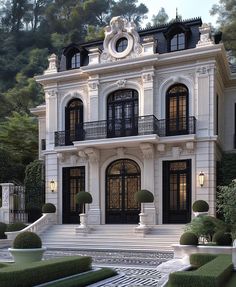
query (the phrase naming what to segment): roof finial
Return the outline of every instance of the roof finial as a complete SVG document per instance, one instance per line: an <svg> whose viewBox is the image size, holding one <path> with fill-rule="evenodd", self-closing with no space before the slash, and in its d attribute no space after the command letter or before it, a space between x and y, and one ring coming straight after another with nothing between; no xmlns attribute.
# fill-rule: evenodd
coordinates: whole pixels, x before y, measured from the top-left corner
<svg viewBox="0 0 236 287"><path fill-rule="evenodd" d="M176 20L178 20L178 8L176 6Z"/></svg>

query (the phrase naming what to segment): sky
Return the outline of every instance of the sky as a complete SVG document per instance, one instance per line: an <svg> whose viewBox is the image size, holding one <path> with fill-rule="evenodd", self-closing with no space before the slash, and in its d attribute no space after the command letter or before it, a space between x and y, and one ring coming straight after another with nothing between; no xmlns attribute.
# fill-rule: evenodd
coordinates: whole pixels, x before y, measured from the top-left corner
<svg viewBox="0 0 236 287"><path fill-rule="evenodd" d="M188 19L197 17L201 17L203 23L212 23L213 26L217 26L216 25L217 16L211 16L209 11L214 4L219 4L219 0L139 0L138 3L143 3L149 8L148 19L144 23L144 27L146 22L151 21L152 15L157 14L161 7L165 8L165 10L169 17L169 21L170 20L176 17L176 8L178 8L178 12L182 17L184 19Z"/></svg>

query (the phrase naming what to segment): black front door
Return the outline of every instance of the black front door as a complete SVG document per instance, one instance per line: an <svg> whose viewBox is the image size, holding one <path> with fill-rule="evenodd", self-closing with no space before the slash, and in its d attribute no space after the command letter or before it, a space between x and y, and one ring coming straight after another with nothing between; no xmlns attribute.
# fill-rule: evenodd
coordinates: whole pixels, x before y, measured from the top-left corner
<svg viewBox="0 0 236 287"><path fill-rule="evenodd" d="M185 223L190 222L191 218L191 160L183 160L179 161L167 161L163 162L163 223Z"/></svg>
<svg viewBox="0 0 236 287"><path fill-rule="evenodd" d="M137 135L138 131L138 95L137 91L133 90L129 90L125 89L126 90L120 90L116 91L109 95L107 103L107 137L121 137L128 136Z"/></svg>
<svg viewBox="0 0 236 287"><path fill-rule="evenodd" d="M134 195L140 188L140 171L139 167L135 162L131 160L124 159L113 162L107 169L106 176L106 223L111 224L137 224L139 216L140 211L140 207L138 203L134 200Z"/></svg>
<svg viewBox="0 0 236 287"><path fill-rule="evenodd" d="M86 167L83 166L79 167L73 167L63 168L63 223L79 223L79 213L83 212L81 211L76 203L76 194L81 191L85 191L85 168Z"/></svg>

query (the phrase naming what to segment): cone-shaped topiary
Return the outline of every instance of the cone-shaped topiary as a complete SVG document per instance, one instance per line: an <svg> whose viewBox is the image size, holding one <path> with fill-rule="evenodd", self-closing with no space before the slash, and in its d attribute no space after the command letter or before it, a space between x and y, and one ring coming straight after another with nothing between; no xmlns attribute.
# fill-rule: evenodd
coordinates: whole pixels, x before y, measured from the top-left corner
<svg viewBox="0 0 236 287"><path fill-rule="evenodd" d="M203 200L198 200L194 202L192 208L193 212L208 212L209 208L209 206L207 202Z"/></svg>
<svg viewBox="0 0 236 287"><path fill-rule="evenodd" d="M26 249L41 248L42 246L42 242L40 238L36 233L28 231L24 231L26 232L19 233L16 237L13 242L13 248L18 249Z"/></svg>
<svg viewBox="0 0 236 287"><path fill-rule="evenodd" d="M198 245L198 238L194 233L190 232L186 232L182 234L180 238L180 245Z"/></svg>
<svg viewBox="0 0 236 287"><path fill-rule="evenodd" d="M76 200L77 204L81 204L83 207L83 212L85 212L85 204L89 204L92 203L92 195L88 192L82 191L76 194Z"/></svg>
<svg viewBox="0 0 236 287"><path fill-rule="evenodd" d="M54 204L50 203L45 203L42 207L42 212L45 213L55 213L56 211L56 206Z"/></svg>
<svg viewBox="0 0 236 287"><path fill-rule="evenodd" d="M149 203L154 201L154 197L152 193L150 191L143 189L144 190L139 190L139 191L135 193L135 200L140 203Z"/></svg>
<svg viewBox="0 0 236 287"><path fill-rule="evenodd" d="M222 231L220 231L216 232L213 236L213 237L212 241L216 243L216 245L223 246L231 246L232 244L232 237L230 233L226 233Z"/></svg>

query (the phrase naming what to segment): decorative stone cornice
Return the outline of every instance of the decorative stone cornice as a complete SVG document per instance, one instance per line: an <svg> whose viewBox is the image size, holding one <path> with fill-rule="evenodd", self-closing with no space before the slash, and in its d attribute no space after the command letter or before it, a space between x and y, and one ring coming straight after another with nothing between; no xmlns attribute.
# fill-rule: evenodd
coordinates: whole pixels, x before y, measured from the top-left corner
<svg viewBox="0 0 236 287"><path fill-rule="evenodd" d="M86 155L87 153L88 158L91 163L98 163L100 158L100 154L99 150L98 150L94 148L86 148L84 151Z"/></svg>
<svg viewBox="0 0 236 287"><path fill-rule="evenodd" d="M64 163L66 161L66 157L65 153L57 153L57 157L60 163Z"/></svg>
<svg viewBox="0 0 236 287"><path fill-rule="evenodd" d="M154 157L154 149L153 144L149 143L141 143L140 146L139 146L142 152L144 160L145 159L153 159Z"/></svg>

